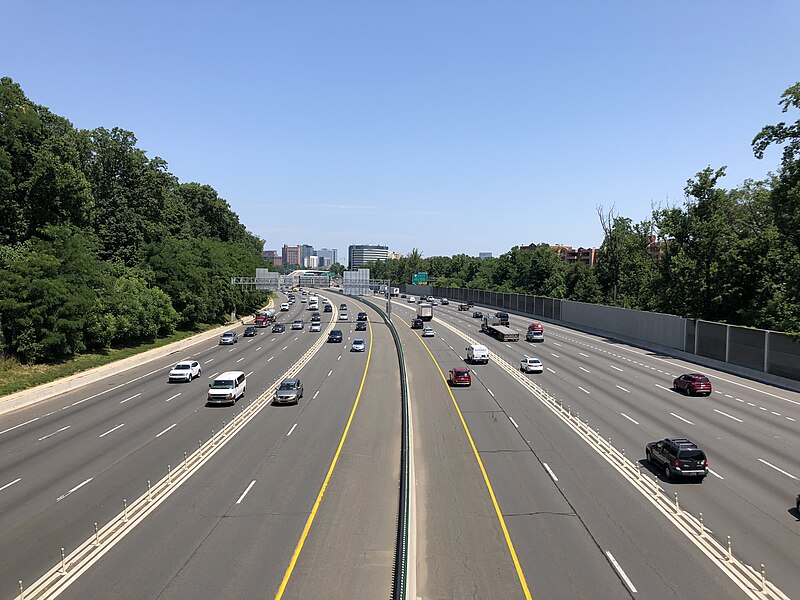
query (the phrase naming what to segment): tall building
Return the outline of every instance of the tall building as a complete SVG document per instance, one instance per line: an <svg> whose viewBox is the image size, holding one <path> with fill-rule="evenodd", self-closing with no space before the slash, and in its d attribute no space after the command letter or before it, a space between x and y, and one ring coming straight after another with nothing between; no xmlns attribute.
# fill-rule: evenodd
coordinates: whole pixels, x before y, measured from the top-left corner
<svg viewBox="0 0 800 600"><path fill-rule="evenodd" d="M361 267L370 262L382 260L387 260L389 251L388 246L378 245L350 245L348 248L348 268L352 270Z"/></svg>
<svg viewBox="0 0 800 600"><path fill-rule="evenodd" d="M308 258L315 254L314 247L306 244L300 245L301 251L301 261L297 264L305 265Z"/></svg>
<svg viewBox="0 0 800 600"><path fill-rule="evenodd" d="M315 269L322 265L319 264L319 257L316 255L312 255L305 258L303 266L310 269Z"/></svg>
<svg viewBox="0 0 800 600"><path fill-rule="evenodd" d="M492 257L492 252L479 252L479 259L493 258Z"/></svg>
<svg viewBox="0 0 800 600"><path fill-rule="evenodd" d="M282 263L282 256L278 254L277 250L264 250L262 253L262 258L266 261L271 261L276 266L280 266Z"/></svg>
<svg viewBox="0 0 800 600"><path fill-rule="evenodd" d="M319 258L318 266L330 266L333 264L338 262L338 249L333 249L321 248L323 249L318 249L316 253Z"/></svg>
<svg viewBox="0 0 800 600"><path fill-rule="evenodd" d="M282 261L283 265L302 265L302 246L289 246L284 244L282 251Z"/></svg>

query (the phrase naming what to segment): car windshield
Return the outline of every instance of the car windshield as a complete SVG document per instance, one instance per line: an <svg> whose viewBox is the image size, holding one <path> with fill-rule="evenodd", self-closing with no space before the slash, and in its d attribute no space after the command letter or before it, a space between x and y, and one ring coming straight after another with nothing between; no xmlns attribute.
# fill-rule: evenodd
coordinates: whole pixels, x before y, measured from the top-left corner
<svg viewBox="0 0 800 600"><path fill-rule="evenodd" d="M190 365L188 364L180 363L176 365L175 364L174 370L186 370L190 368Z"/></svg>
<svg viewBox="0 0 800 600"><path fill-rule="evenodd" d="M706 377L693 377L694 381L701 383L705 383L709 382L709 379Z"/></svg>
<svg viewBox="0 0 800 600"><path fill-rule="evenodd" d="M212 389L233 389L234 385L232 380L216 380L211 385Z"/></svg>
<svg viewBox="0 0 800 600"><path fill-rule="evenodd" d="M280 386L280 390L294 390L296 386L292 383L287 382L283 382Z"/></svg>
<svg viewBox="0 0 800 600"><path fill-rule="evenodd" d="M698 449L692 450L685 450L679 451L678 456L680 459L697 460L704 460L705 458L704 453Z"/></svg>

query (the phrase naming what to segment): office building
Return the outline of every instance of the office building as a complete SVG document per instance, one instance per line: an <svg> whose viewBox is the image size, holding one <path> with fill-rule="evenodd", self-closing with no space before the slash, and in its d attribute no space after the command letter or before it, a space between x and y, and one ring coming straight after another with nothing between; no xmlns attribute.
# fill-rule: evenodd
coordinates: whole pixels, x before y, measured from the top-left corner
<svg viewBox="0 0 800 600"><path fill-rule="evenodd" d="M302 265L302 246L289 246L284 244L282 251L282 261L283 265Z"/></svg>
<svg viewBox="0 0 800 600"><path fill-rule="evenodd" d="M271 261L276 266L280 266L282 263L282 256L278 254L277 250L264 250L262 253L263 260L268 262Z"/></svg>
<svg viewBox="0 0 800 600"><path fill-rule="evenodd" d="M321 248L316 251L316 255L319 257L318 266L330 266L338 262L338 253L337 249L333 249Z"/></svg>
<svg viewBox="0 0 800 600"><path fill-rule="evenodd" d="M348 268L352 270L361 267L366 264L374 261L387 260L389 251L388 246L380 245L350 245L348 249Z"/></svg>

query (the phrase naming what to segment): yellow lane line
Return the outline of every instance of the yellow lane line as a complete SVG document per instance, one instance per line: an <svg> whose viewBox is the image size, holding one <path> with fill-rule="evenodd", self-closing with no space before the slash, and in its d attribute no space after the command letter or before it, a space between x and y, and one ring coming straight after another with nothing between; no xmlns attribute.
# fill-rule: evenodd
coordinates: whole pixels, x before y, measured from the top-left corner
<svg viewBox="0 0 800 600"><path fill-rule="evenodd" d="M427 352L438 371L446 387L470 444L472 450L481 472L502 530L524 594L527 600L532 600L532 596L527 583L511 538L484 465L481 459L463 415L444 374L441 368L427 345L418 334L418 338Z"/></svg>
<svg viewBox="0 0 800 600"><path fill-rule="evenodd" d="M360 400L371 359L373 340L372 323L368 321L370 336L370 343L365 367L357 395L346 425L326 476L305 525L274 600L280 600L283 596L307 537L337 463Z"/></svg>

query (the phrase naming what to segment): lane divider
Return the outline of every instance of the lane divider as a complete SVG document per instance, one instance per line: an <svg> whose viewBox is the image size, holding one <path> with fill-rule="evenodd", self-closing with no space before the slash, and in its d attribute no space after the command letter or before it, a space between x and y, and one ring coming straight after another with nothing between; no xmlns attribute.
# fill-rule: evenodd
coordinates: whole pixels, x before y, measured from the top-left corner
<svg viewBox="0 0 800 600"><path fill-rule="evenodd" d="M235 414L230 424L223 421L221 430L212 433L211 437L190 454L184 452L183 461L174 469L167 464L167 474L151 486L149 479L146 492L130 503L123 499L123 510L100 528L94 523L94 534L67 555L63 555L61 560L29 587L25 588L23 581L19 580L19 594L14 600L48 600L56 598L141 523L205 465L269 404L280 382L286 378L295 377L326 343L328 333L334 328L336 321L336 307L327 328L313 345L285 372L247 406Z"/></svg>
<svg viewBox="0 0 800 600"><path fill-rule="evenodd" d="M641 472L641 465L627 458L624 449L619 450L613 446L610 439L603 439L598 429L592 430L587 421L581 421L579 413L572 413L570 406L564 406L563 402L550 394L497 354L493 353L493 362L516 380L586 443L644 497L743 591L748 598L763 600L790 600L783 592L767 579L764 564L757 570L740 559L732 553L731 537L727 536L725 545L716 540L708 529L704 526L702 513L697 517L680 507L677 492L671 500L665 491L660 486L657 477L649 478ZM441 319L433 319L469 343L476 344L480 342Z"/></svg>

